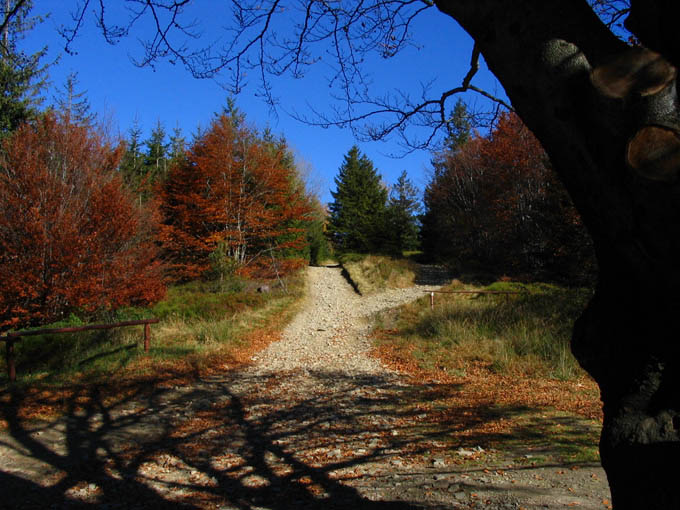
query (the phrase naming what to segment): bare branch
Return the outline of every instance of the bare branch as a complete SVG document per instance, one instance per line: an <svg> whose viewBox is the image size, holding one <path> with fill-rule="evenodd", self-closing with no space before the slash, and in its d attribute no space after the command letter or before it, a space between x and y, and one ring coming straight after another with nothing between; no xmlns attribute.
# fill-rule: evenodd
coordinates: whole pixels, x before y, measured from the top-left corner
<svg viewBox="0 0 680 510"><path fill-rule="evenodd" d="M4 35L0 41L0 45L2 46L4 54L8 53L7 43L8 37L9 26L11 22L15 17L25 3L26 4L27 0L18 0L12 9L4 13L4 18L0 27L0 34Z"/></svg>
<svg viewBox="0 0 680 510"><path fill-rule="evenodd" d="M335 101L330 115L314 111L312 119L293 114L297 118L314 125L348 127L359 137L372 140L398 136L406 149L420 148L433 142L450 122L447 111L449 99L455 94L472 93L510 109L506 102L472 83L479 69L480 50L477 46L473 48L468 71L458 87L439 93L431 93L432 84L424 85L420 97L415 99L400 91L377 96L371 84L370 62L393 58L409 47L415 47L411 33L414 20L433 6L432 2L417 0L298 0L284 3L279 0L234 0L231 5L231 23L221 35L196 48L191 42L199 37L193 30L194 24L185 20L186 9L192 4L191 0L123 0L128 12L127 23L120 25L111 24L106 16L106 0L99 0L95 15L99 26L107 41L114 44L144 18L156 29L142 41L143 55L134 60L138 66L151 66L163 59L180 63L198 78L229 78L223 85L231 94L238 94L246 84L246 77L256 76L258 93L274 110L279 102L273 93L275 79L284 75L302 78L310 66L322 62L330 68L329 89ZM69 45L80 27L91 0L86 0L74 16L75 28L63 31ZM421 132L421 140L413 132Z"/></svg>
<svg viewBox="0 0 680 510"><path fill-rule="evenodd" d="M614 27L623 28L621 21L630 11L630 0L589 0L590 5L594 11L606 25L610 29Z"/></svg>
<svg viewBox="0 0 680 510"><path fill-rule="evenodd" d="M358 138L373 141L382 140L396 134L400 139L401 146L409 152L434 146L439 133L443 129L448 132L452 121L448 111L448 100L458 94L473 92L480 95L506 110L513 111L512 106L502 99L470 83L479 69L480 49L475 45L472 51L469 69L459 86L441 93L438 98L430 98L431 83L422 84L422 96L418 102L414 102L407 94L397 91L396 96L375 97L369 94L354 96L350 95L336 98L345 105L342 110L334 109L334 116L330 117L308 105L313 114L313 118L292 113L292 116L308 124L326 128L334 126L351 128ZM427 128L427 135L420 140L407 135L407 128L414 127ZM491 115L489 124L493 123L499 112L496 108ZM370 122L376 118L386 118L391 119L377 124ZM355 115L354 111L359 107L363 107L363 112ZM343 91L347 92L349 88L345 87Z"/></svg>

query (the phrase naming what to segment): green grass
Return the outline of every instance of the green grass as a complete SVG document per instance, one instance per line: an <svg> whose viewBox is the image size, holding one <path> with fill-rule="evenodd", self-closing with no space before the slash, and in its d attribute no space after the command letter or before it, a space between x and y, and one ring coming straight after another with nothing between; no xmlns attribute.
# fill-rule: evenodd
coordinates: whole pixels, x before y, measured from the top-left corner
<svg viewBox="0 0 680 510"><path fill-rule="evenodd" d="M24 337L16 345L17 386L29 386L35 383L60 385L68 383L79 377L85 377L89 380L103 380L126 371L149 370L149 359L156 363L184 359L190 356L194 361L242 345L244 336L255 328L263 326L275 316L290 314L305 291L301 274L285 279L286 289L271 282L272 292L256 293L257 283L244 281L219 284L214 282L192 282L170 288L164 300L149 308L128 308L98 319L94 322L112 322L153 317L159 318L161 323L151 325L151 348L148 354L143 351L143 325L105 330ZM46 327L53 328L83 324L76 316ZM0 384L8 382L4 357L0 363Z"/></svg>
<svg viewBox="0 0 680 510"><path fill-rule="evenodd" d="M507 373L534 374L568 380L583 373L568 348L573 323L591 295L589 289L569 289L547 284L525 284L498 282L486 287L487 290L522 291L521 295L469 295L435 294L435 310L430 310L429 297L424 297L417 302L400 308L397 312L388 312L379 319L379 327L397 331L388 337L394 343L414 346L413 354L424 369L440 367L449 371L464 371L466 360L487 361L492 370ZM461 290L464 286L457 282L442 290Z"/></svg>
<svg viewBox="0 0 680 510"><path fill-rule="evenodd" d="M541 410L527 410L514 417L513 422L514 426L511 432L501 439L504 451L513 454L517 463L524 464L538 465L558 462L562 464L579 464L600 463L598 445L601 426L599 422L550 409Z"/></svg>
<svg viewBox="0 0 680 510"><path fill-rule="evenodd" d="M362 295L367 295L391 288L401 288L413 286L416 276L416 270L415 263L405 258L396 258L380 255L369 255L350 253L344 253L339 258L341 264L356 287Z"/></svg>

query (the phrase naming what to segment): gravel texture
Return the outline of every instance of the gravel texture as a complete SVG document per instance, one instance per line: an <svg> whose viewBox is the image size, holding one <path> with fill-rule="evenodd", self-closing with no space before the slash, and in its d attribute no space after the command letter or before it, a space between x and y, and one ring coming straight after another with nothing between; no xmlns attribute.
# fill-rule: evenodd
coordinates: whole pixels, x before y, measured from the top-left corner
<svg viewBox="0 0 680 510"><path fill-rule="evenodd" d="M339 268L308 267L308 289L307 298L302 310L284 331L282 340L273 344L253 360L258 362L254 369L257 374L277 373L283 371L300 370L307 372L316 370L337 371L350 376L373 374L385 375L386 371L379 362L367 355L371 347L367 335L370 331L370 323L367 319L379 311L395 307L423 296L426 290L439 287L431 285L419 285L403 289L393 289L374 295L363 297L357 294L346 281Z"/></svg>

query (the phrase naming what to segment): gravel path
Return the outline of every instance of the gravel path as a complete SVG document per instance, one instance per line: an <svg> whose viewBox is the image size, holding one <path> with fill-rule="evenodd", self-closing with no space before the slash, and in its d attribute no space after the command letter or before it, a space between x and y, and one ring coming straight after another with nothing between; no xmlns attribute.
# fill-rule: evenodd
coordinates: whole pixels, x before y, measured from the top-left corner
<svg viewBox="0 0 680 510"><path fill-rule="evenodd" d="M380 311L398 306L423 296L426 289L439 287L418 285L404 289L394 289L367 297L359 296L346 281L339 268L308 267L308 296L302 310L284 331L282 340L272 345L256 358L257 364L254 369L257 374L284 372L295 370L309 371L320 370L341 372L347 376L387 374L385 370L378 361L368 356L371 345L366 336L370 331L369 317Z"/></svg>
<svg viewBox="0 0 680 510"><path fill-rule="evenodd" d="M229 510L344 508L385 510L442 509L539 510L571 506L593 510L607 508L609 495L603 471L597 466L572 469L554 465L535 466L502 452L488 451L470 443L456 449L441 439L460 431L458 423L442 424L425 412L422 402L431 403L457 389L443 384L416 384L387 369L369 355L369 317L376 312L419 298L434 283L362 297L353 292L337 268L308 268L308 300L283 333L282 339L258 354L250 367L207 378L192 386L160 389L147 399L131 398L107 406L96 400L64 419L23 430L17 425L0 438L0 485L6 487L0 508L199 508Z"/></svg>

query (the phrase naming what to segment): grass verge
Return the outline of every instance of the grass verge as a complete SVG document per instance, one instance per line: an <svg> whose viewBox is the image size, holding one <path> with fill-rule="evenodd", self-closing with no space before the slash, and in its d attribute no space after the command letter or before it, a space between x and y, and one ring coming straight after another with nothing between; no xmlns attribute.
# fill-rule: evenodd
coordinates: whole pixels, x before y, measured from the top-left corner
<svg viewBox="0 0 680 510"><path fill-rule="evenodd" d="M568 289L546 284L523 284L499 282L487 287L471 286L455 281L441 290L506 290L523 292L517 295L436 294L434 310L430 308L429 295L417 301L383 313L376 318L374 353L388 366L412 377L414 381L440 388L438 397L423 403L433 421L432 434L446 422L455 433L436 438L451 448L479 445L500 449L515 456L518 463L539 464L558 461L564 463L599 462L597 445L601 423L601 407L598 387L580 368L569 350L569 340L573 321L590 297L588 289Z"/></svg>
<svg viewBox="0 0 680 510"><path fill-rule="evenodd" d="M105 322L152 317L161 319L160 323L151 326L151 348L147 354L143 349L143 327L130 327L101 331L24 337L16 346L17 382L8 386L4 356L0 364L0 402L7 400L12 392L25 392L24 409L16 411L26 417L58 412L59 403L83 385L107 385L114 393L125 387L145 382L172 381L181 384L217 369L226 369L248 362L253 354L277 338L281 329L294 314L304 294L304 276L301 272L284 280L284 286L270 283L271 292L260 293L255 290L261 282L238 282L228 286L212 283L194 282L170 288L166 298L151 308L123 310ZM41 395L41 410L32 406L30 395ZM44 406L46 392L54 396L53 405ZM72 326L80 321L72 317L67 323ZM50 327L59 327L66 324L57 324Z"/></svg>
<svg viewBox="0 0 680 510"><path fill-rule="evenodd" d="M406 258L396 258L380 255L370 255L350 253L345 253L339 257L339 261L346 272L349 279L360 294L367 295L391 288L403 288L412 286L416 278L416 266L414 262Z"/></svg>
<svg viewBox="0 0 680 510"><path fill-rule="evenodd" d="M464 373L469 362L482 361L492 371L500 373L568 379L581 377L583 373L570 351L569 342L573 322L585 305L591 294L588 289L569 289L547 284L525 284L498 282L487 287L471 287L455 281L450 285L443 287L442 291L473 290L488 290L521 292L515 295L455 294L436 293L434 310L430 308L428 296L394 310L384 313L378 317L376 336L381 343L392 345L393 349L406 351L417 360L420 367L454 373Z"/></svg>

